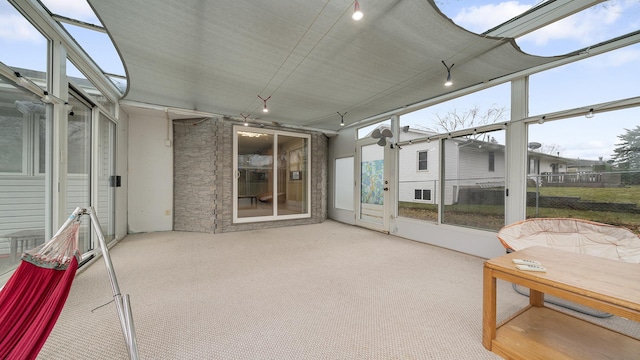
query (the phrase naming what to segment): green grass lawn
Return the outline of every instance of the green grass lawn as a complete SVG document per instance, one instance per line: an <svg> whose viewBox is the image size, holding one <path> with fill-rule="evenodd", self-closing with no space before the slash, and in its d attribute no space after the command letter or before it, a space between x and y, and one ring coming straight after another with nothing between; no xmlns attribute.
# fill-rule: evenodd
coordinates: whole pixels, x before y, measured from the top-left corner
<svg viewBox="0 0 640 360"><path fill-rule="evenodd" d="M445 205L444 222L446 223L497 231L504 225L504 206L490 205L476 204L472 205ZM640 209L640 186L636 185L622 188L552 187L540 188L540 196L571 197L577 197L582 200L606 203L635 203ZM527 218L536 217L559 217L576 218L626 227L636 233L640 234L640 214L616 211L594 211L557 208L544 208L527 207ZM399 215L406 217L428 221L437 221L437 205L408 202L399 202ZM535 192L536 188L529 188L528 192Z"/></svg>

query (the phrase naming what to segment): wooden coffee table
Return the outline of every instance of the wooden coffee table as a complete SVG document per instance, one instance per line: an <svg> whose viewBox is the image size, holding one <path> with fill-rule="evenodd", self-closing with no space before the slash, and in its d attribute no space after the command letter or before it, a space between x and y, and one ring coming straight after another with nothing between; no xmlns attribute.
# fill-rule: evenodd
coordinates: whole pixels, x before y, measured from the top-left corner
<svg viewBox="0 0 640 360"><path fill-rule="evenodd" d="M640 359L640 340L545 306L544 295L548 294L635 321L640 323L640 264L634 264L544 247L531 247L486 261L484 265L483 318L483 346L506 359ZM530 288L530 304L496 327L496 278ZM514 258L538 260L546 268L547 272L533 272L518 270L513 262Z"/></svg>

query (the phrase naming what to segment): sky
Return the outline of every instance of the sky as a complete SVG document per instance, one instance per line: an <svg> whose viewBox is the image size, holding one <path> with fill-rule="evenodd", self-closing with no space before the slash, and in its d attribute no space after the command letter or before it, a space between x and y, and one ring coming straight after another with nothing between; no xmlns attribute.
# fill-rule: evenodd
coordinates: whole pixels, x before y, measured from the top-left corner
<svg viewBox="0 0 640 360"><path fill-rule="evenodd" d="M529 116L583 107L614 100L640 96L640 43L625 48L531 76ZM561 55L640 29L640 0L609 0L516 40L521 50L532 55L545 56ZM529 140L560 150L561 156L586 159L610 158L618 138L624 131L640 124L640 107L635 109L598 114L589 120L584 117L529 126ZM0 0L0 60L8 65L39 70L46 68L46 41L8 2ZM474 32L481 33L537 5L542 1L434 0L442 12L460 26ZM505 107L509 111L510 84L505 84L481 92L401 116L401 124L424 128L433 128L436 115L443 116L454 110L463 112L476 106L482 110ZM99 66L108 73L124 75L124 69L107 35L84 29L66 25L67 29L92 57L100 59ZM98 19L85 1L41 0L52 12L89 23L99 24ZM455 83L455 67L451 73Z"/></svg>
<svg viewBox="0 0 640 360"><path fill-rule="evenodd" d="M529 116L581 108L589 109L590 105L627 98L640 96L640 45L638 44L530 76L530 91ZM542 56L554 56L569 53L630 32L640 30L640 0L612 0L600 4L515 40L517 44L524 53ZM640 125L640 108L598 114L589 119L584 116L529 126L529 142L538 142L564 157L597 160L601 157L606 161L610 158L621 134L626 130ZM435 0L442 12L460 26L477 33L482 33L540 3L536 1ZM475 107L485 110L504 107L509 110L510 84L503 84L484 91L414 112L401 117L401 126L407 125L419 128L435 128L436 115L442 117L455 110L459 113ZM455 83L455 67L451 72ZM503 139L504 135L496 134L496 138Z"/></svg>

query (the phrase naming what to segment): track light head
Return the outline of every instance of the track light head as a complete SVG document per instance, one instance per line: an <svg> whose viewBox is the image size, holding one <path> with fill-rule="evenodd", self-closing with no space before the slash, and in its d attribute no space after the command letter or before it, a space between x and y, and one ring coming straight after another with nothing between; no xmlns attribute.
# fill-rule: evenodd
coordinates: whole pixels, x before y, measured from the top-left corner
<svg viewBox="0 0 640 360"><path fill-rule="evenodd" d="M352 16L352 19L356 21L358 21L362 19L363 18L363 14L361 10L360 9L359 1L357 0L355 0L354 8L354 12Z"/></svg>
<svg viewBox="0 0 640 360"><path fill-rule="evenodd" d="M336 113L341 116L341 121L340 126L344 126L345 125L344 122L344 116L348 113L346 112L343 114L342 114L339 112Z"/></svg>
<svg viewBox="0 0 640 360"><path fill-rule="evenodd" d="M443 64L447 70L447 76L444 86L448 86L447 87L452 85L451 70L452 68L455 64L450 65L452 66L447 66L445 62L443 60L442 62Z"/></svg>
<svg viewBox="0 0 640 360"><path fill-rule="evenodd" d="M259 94L258 97L259 98L263 101L263 110L261 110L265 113L268 113L269 111L268 107L267 106L267 100L269 100L271 96L267 97L266 99L261 97Z"/></svg>

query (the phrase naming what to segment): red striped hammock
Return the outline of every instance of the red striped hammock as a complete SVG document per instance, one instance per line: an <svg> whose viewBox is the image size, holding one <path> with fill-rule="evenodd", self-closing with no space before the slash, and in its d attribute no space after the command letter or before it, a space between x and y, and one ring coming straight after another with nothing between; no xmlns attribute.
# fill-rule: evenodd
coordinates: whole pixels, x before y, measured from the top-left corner
<svg viewBox="0 0 640 360"><path fill-rule="evenodd" d="M68 296L78 265L80 254L77 250L79 221L75 221L46 243L24 254L21 263L12 276L0 292L0 359L35 359L53 328L62 310Z"/></svg>

